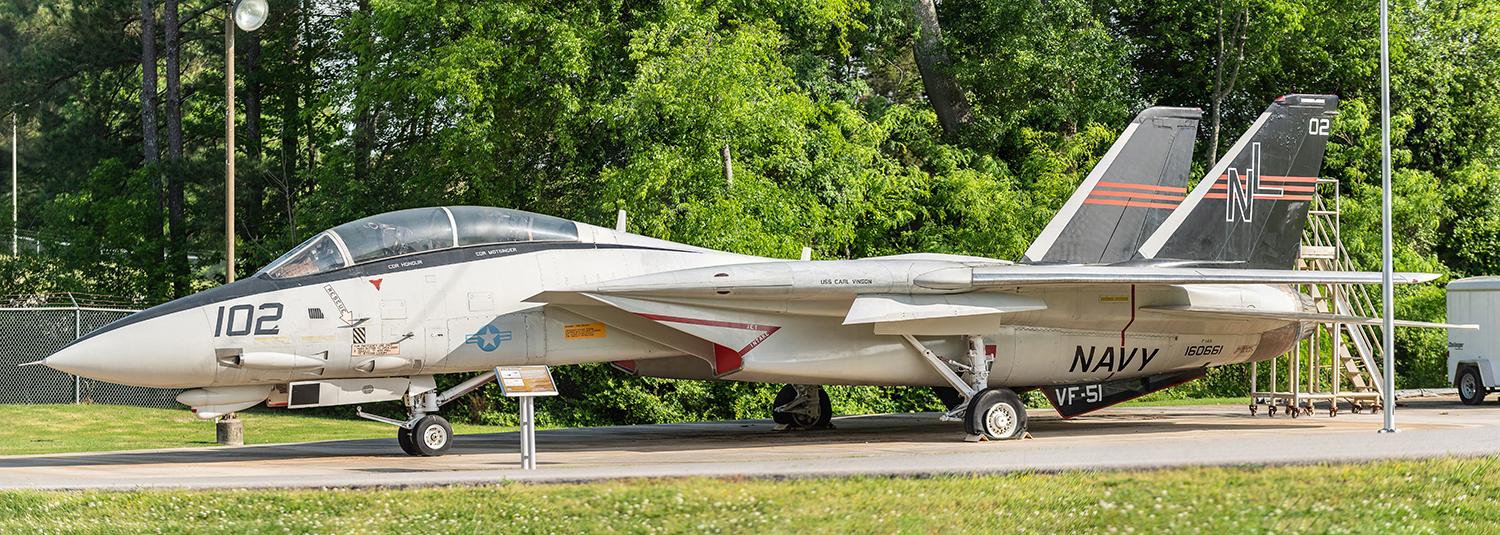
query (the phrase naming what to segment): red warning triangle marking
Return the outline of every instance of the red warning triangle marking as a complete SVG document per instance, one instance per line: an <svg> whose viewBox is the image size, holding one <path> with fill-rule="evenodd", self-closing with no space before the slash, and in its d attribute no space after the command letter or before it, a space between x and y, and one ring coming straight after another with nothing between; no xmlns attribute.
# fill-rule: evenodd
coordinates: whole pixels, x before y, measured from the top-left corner
<svg viewBox="0 0 1500 535"><path fill-rule="evenodd" d="M381 279L377 279L369 280L369 282L373 284L376 290L379 291L383 278Z"/></svg>

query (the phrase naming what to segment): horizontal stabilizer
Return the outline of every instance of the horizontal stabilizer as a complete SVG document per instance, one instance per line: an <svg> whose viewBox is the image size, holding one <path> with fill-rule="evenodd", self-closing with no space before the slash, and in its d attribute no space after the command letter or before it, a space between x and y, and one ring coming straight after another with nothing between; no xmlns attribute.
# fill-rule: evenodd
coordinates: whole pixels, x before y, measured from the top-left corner
<svg viewBox="0 0 1500 535"><path fill-rule="evenodd" d="M1195 268L1178 268L1123 266L1036 266L1016 265L975 268L947 268L923 274L913 279L917 285L931 289L956 290L983 287L1058 284L1376 284L1382 283L1382 274L1377 272ZM1432 281L1441 275L1424 273L1395 273L1392 280L1399 285Z"/></svg>
<svg viewBox="0 0 1500 535"><path fill-rule="evenodd" d="M1368 325L1383 325L1383 319L1345 315L1308 312L1278 312L1253 309L1181 306L1146 306L1139 309L1172 314L1206 316L1233 317L1249 319L1277 319L1281 320ZM1394 326L1472 330L1479 330L1479 325L1434 323L1402 320L1393 320Z"/></svg>
<svg viewBox="0 0 1500 535"><path fill-rule="evenodd" d="M847 325L959 317L964 316L998 314L1047 309L1046 303L1034 297L1003 293L973 293L954 295L869 294L857 296L843 323Z"/></svg>

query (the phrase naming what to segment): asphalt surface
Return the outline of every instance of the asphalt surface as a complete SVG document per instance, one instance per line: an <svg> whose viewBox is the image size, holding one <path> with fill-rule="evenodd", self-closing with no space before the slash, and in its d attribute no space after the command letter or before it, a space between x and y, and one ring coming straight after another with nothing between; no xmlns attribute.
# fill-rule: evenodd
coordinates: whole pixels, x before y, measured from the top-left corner
<svg viewBox="0 0 1500 535"><path fill-rule="evenodd" d="M1464 406L1452 395L1404 398L1395 413L1398 433L1380 433L1382 414L1343 412L1332 418L1325 409L1294 419L1282 412L1270 418L1263 409L1253 417L1244 405L1113 408L1065 421L1048 408L1030 410L1030 440L967 443L960 423L940 422L933 413L835 417L836 430L777 432L764 420L546 430L538 431L539 470L521 471L518 433L459 435L448 455L428 458L406 456L393 438L266 445L0 457L0 489L52 489L392 487L495 484L509 481L574 482L624 478L693 477L793 478L861 475L913 477L1022 471L1125 470L1186 466L1274 465L1500 455L1500 405L1493 401L1477 407Z"/></svg>

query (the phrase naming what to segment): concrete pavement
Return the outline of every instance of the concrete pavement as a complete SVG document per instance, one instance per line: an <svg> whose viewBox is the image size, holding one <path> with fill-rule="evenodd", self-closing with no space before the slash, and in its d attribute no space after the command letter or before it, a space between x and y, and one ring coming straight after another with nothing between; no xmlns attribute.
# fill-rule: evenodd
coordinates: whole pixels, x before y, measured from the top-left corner
<svg viewBox="0 0 1500 535"><path fill-rule="evenodd" d="M459 435L449 455L433 458L411 457L401 452L394 438L270 445L0 457L0 489L64 489L358 487L488 484L508 481L567 482L640 477L813 477L858 475L907 476L1035 471L1142 469L1196 465L1295 464L1500 455L1500 405L1464 406L1452 395L1406 398L1396 412L1398 434L1376 434L1382 423L1380 413L1327 415L1326 410L1304 417L1251 415L1243 405L1114 408L1066 421L1049 409L1030 410L1032 440L964 443L961 424L937 421L935 414L896 414L838 417L835 430L775 433L767 420L539 430L539 470L521 471L517 433Z"/></svg>

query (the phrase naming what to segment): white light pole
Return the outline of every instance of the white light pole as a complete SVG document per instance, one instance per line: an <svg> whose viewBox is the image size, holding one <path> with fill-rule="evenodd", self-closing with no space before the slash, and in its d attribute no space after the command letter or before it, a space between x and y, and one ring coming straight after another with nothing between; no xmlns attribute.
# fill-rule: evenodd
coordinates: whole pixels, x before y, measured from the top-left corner
<svg viewBox="0 0 1500 535"><path fill-rule="evenodd" d="M234 29L236 25L244 31L255 31L268 19L269 8L267 0L236 0L232 3L226 2L229 12L225 19L226 132L225 192L226 206L225 210L226 254L226 283L232 283L235 279L235 147L234 126L235 120L234 101Z"/></svg>
<svg viewBox="0 0 1500 535"><path fill-rule="evenodd" d="M18 115L13 105L12 116L13 129L12 150L12 173L13 177L12 186L12 203L13 207L12 222L12 253L13 257L18 255L18 242L17 221L18 217L17 202L18 176L18 167L17 163L18 129L17 125Z"/></svg>
<svg viewBox="0 0 1500 535"><path fill-rule="evenodd" d="M1387 0L1381 0L1380 7L1381 54L1381 86L1382 184L1382 276L1384 375L1383 396L1383 427L1379 433L1393 433L1398 432L1394 425L1395 396L1394 391L1394 333L1393 316L1394 312L1392 219L1392 194L1390 140L1389 50L1388 15Z"/></svg>

